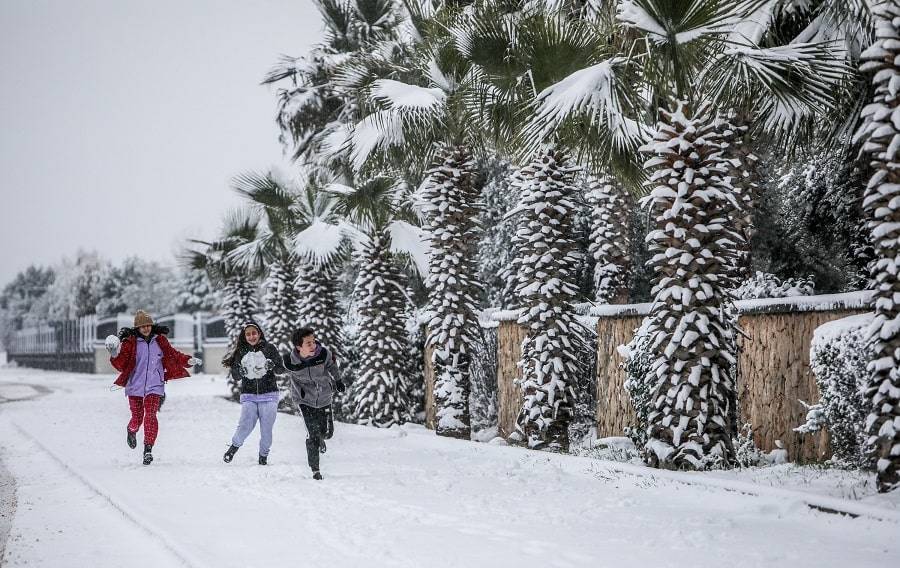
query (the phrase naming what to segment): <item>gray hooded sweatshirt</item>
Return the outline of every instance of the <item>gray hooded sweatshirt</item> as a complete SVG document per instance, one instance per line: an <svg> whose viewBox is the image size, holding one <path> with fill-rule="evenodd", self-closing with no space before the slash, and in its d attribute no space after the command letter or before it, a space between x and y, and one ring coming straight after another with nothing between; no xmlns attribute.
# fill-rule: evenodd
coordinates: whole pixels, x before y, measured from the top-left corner
<svg viewBox="0 0 900 568"><path fill-rule="evenodd" d="M283 356L284 365L287 371L289 390L291 396L295 404L301 404L316 408L322 408L331 405L336 383L340 381L340 374L339 369L330 350L320 345L311 358L302 358L296 350L292 349L289 354Z"/></svg>

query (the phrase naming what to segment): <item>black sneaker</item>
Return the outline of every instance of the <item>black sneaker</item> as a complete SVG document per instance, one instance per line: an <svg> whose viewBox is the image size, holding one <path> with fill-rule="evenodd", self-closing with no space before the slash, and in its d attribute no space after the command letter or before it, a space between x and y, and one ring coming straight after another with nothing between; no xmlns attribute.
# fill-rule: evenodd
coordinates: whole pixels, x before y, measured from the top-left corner
<svg viewBox="0 0 900 568"><path fill-rule="evenodd" d="M135 449L137 444L136 437L136 433L129 430L127 432L127 442L128 446L132 449Z"/></svg>
<svg viewBox="0 0 900 568"><path fill-rule="evenodd" d="M239 448L238 446L230 445L230 446L223 456L224 463L230 463L235 455Z"/></svg>
<svg viewBox="0 0 900 568"><path fill-rule="evenodd" d="M143 465L150 465L153 460L152 451L152 446L146 443L144 447L143 460Z"/></svg>
<svg viewBox="0 0 900 568"><path fill-rule="evenodd" d="M326 452L326 444L324 440L320 440L319 450L321 454L327 453Z"/></svg>
<svg viewBox="0 0 900 568"><path fill-rule="evenodd" d="M322 480L323 478L323 477L319 471L314 471L313 474L313 479L318 480Z"/></svg>
<svg viewBox="0 0 900 568"><path fill-rule="evenodd" d="M259 458L259 465L267 465L267 456L260 455Z"/></svg>

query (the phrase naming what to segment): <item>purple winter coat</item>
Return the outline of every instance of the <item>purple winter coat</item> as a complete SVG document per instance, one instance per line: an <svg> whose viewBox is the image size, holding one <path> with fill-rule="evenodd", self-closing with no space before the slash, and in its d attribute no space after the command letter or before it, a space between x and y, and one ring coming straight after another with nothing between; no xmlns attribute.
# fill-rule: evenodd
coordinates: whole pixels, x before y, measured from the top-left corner
<svg viewBox="0 0 900 568"><path fill-rule="evenodd" d="M137 338L136 345L135 366L127 382L124 393L128 396L143 397L150 394L164 395L164 383L163 352L157 341L157 336L153 335L149 343L141 337Z"/></svg>

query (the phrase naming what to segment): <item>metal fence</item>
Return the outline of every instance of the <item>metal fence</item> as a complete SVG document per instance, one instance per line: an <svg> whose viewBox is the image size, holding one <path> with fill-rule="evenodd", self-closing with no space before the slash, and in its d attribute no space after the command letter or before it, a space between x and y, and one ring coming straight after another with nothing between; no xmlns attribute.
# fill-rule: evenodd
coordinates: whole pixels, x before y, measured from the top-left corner
<svg viewBox="0 0 900 568"><path fill-rule="evenodd" d="M8 360L24 366L53 370L64 370L80 372L92 372L94 365L94 348L97 325L97 317L92 315L70 320L40 323L37 326L20 330L14 334L8 348Z"/></svg>
<svg viewBox="0 0 900 568"><path fill-rule="evenodd" d="M120 314L116 316L100 319L93 315L71 320L47 322L15 332L7 348L8 360L23 366L44 369L91 373L98 372L111 372L111 368L107 369L109 356L105 353L104 341L107 336L116 335L121 328L133 326L132 315ZM220 316L198 312L194 314L179 313L157 317L156 323L169 327L168 338L173 346L180 351L202 357L205 347L227 345L224 323Z"/></svg>

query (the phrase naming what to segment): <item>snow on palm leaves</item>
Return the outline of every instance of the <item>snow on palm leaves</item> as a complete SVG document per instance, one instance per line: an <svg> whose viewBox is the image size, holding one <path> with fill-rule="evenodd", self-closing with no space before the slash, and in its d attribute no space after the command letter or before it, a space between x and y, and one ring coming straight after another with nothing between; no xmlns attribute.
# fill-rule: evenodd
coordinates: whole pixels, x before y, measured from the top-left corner
<svg viewBox="0 0 900 568"><path fill-rule="evenodd" d="M428 308L430 318L428 343L434 348L432 358L435 380L436 434L469 439L471 432L469 409L471 344L476 340L475 331L478 324L475 312L475 247L477 242L476 227L477 210L474 205L479 195L474 183L475 165L470 151L466 146L448 147L443 148L436 166L428 172L429 176L419 195L422 201L422 211L427 219L427 232L430 239L431 259L426 285L429 293Z"/></svg>
<svg viewBox="0 0 900 568"><path fill-rule="evenodd" d="M734 459L728 422L733 380L730 367L734 364L733 333L723 301L725 296L725 271L730 264L729 253L741 236L731 229L728 214L738 207L729 185L722 160L723 144L708 105L701 105L692 117L683 102L674 112L661 111L662 120L654 137L642 150L653 155L644 166L653 173L648 184L651 190L647 200L657 227L646 236L652 258L649 262L655 273L653 293L655 298L647 327L653 361L649 372L655 385L644 457L651 466L678 469L703 469L714 459L728 464Z"/></svg>
<svg viewBox="0 0 900 568"><path fill-rule="evenodd" d="M876 18L876 42L862 54L861 72L874 73L873 82L875 89L874 99L863 111L864 123L856 137L864 141L863 151L869 154L874 173L868 183L863 201L877 256L873 271L875 290L875 317L869 331L874 353L868 368L871 375L867 393L873 408L865 423L870 443L877 459L877 483L879 491L886 492L900 487L900 299L900 183L900 45L900 9L894 1L882 1L872 9Z"/></svg>
<svg viewBox="0 0 900 568"><path fill-rule="evenodd" d="M520 386L523 392L523 407L518 419L518 434L525 437L529 447L556 450L568 450L568 425L571 420L574 400L573 387L579 367L577 354L583 343L583 328L576 318L572 302L578 291L572 283L579 259L575 243L571 238L575 209L573 179L575 170L568 165L564 151L550 148L540 153L520 171L521 201L517 209L520 215L516 237L520 274L517 291L524 311L517 322L527 328L522 350Z"/></svg>

